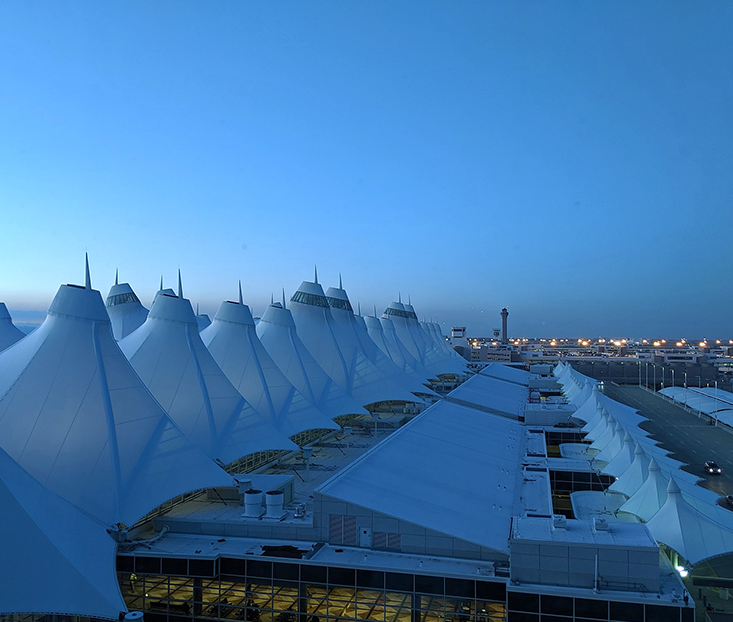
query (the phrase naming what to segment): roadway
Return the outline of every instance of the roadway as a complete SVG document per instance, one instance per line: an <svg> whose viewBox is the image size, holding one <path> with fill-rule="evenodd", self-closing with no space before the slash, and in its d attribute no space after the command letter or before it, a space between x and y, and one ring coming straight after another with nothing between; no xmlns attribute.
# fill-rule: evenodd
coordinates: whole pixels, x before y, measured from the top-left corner
<svg viewBox="0 0 733 622"><path fill-rule="evenodd" d="M733 435L722 429L708 425L706 419L701 419L697 416L636 385L626 385L604 384L602 390L604 394L639 411L644 416L649 419L639 426L648 432L676 459L686 464L683 469L702 478L700 485L722 496L733 494ZM714 460L724 471L720 476L708 476L703 469L703 463L708 460Z"/></svg>

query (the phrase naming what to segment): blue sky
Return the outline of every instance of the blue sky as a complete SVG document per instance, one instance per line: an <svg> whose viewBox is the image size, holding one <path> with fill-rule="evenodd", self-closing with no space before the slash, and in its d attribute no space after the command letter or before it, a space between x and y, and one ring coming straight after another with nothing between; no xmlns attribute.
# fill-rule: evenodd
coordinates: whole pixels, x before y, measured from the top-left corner
<svg viewBox="0 0 733 622"><path fill-rule="evenodd" d="M17 318L41 317L60 283L83 280L83 251L89 250L94 285L106 295L116 270L149 303L162 273L170 284L181 267L186 295L212 314L222 299L235 297L238 278L256 315L282 286L290 294L317 264L323 284L336 284L340 271L353 302L382 309L399 294L410 295L418 312L482 335L498 324L500 307L509 306L512 335L642 335L733 336L729 253L733 220L733 43L731 2L385 2L336 2L21 2L0 4L0 296Z"/></svg>

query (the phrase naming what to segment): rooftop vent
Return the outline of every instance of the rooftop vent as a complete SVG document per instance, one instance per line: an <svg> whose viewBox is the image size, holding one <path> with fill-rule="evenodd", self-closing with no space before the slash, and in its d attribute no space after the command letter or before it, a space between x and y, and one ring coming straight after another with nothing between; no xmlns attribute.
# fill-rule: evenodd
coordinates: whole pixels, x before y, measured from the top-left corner
<svg viewBox="0 0 733 622"><path fill-rule="evenodd" d="M564 530L567 529L567 519L565 515L553 515L553 529L560 529Z"/></svg>
<svg viewBox="0 0 733 622"><path fill-rule="evenodd" d="M601 517L593 517L593 527L594 531L599 532L603 531L604 532L609 532L609 525L606 519Z"/></svg>

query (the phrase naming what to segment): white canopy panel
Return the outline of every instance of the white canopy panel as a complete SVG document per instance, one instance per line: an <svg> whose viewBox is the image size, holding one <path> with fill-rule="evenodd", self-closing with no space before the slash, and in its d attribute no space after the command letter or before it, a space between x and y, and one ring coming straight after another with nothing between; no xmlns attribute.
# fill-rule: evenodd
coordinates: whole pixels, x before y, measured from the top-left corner
<svg viewBox="0 0 733 622"><path fill-rule="evenodd" d="M44 486L106 524L124 523L130 525L163 502L191 490L231 483L231 478L196 448L173 423L144 386L113 339L109 318L98 290L63 284L57 294L42 325L16 345L0 354L0 446Z"/></svg>
<svg viewBox="0 0 733 622"><path fill-rule="evenodd" d="M354 343L356 348L368 358L384 377L389 379L401 387L411 392L435 395L432 391L426 388L421 381L407 374L395 365L390 358L383 353L369 336L365 326L357 321L345 290L331 287L327 290L326 295L334 321L336 329L341 333L342 338L339 342Z"/></svg>
<svg viewBox="0 0 733 622"><path fill-rule="evenodd" d="M528 401L529 391L527 387L485 376L478 374L470 378L447 395L447 399L473 405L480 408L499 415L517 418L524 413L525 407Z"/></svg>
<svg viewBox="0 0 733 622"><path fill-rule="evenodd" d="M519 369L500 363L490 363L480 371L480 374L486 376L514 383L523 385L528 387L532 374L526 371Z"/></svg>
<svg viewBox="0 0 733 622"><path fill-rule="evenodd" d="M432 406L317 489L319 493L507 554L517 475L520 468L520 457L524 457L524 435L520 425L507 419L444 401Z"/></svg>
<svg viewBox="0 0 733 622"><path fill-rule="evenodd" d="M718 507L716 514L724 523L714 520L709 514L701 512L685 500L673 477L668 484L666 502L648 522L648 527L655 538L673 549L692 564L716 556L733 552L733 520L730 512Z"/></svg>
<svg viewBox="0 0 733 622"><path fill-rule="evenodd" d="M199 444L209 457L228 464L250 454L265 450L292 449L297 448L286 436L279 432L247 402L227 378L201 340L195 315L189 301L183 297L179 287L179 296L158 291L147 320L143 325L120 342L120 346L145 384L187 436Z"/></svg>
<svg viewBox="0 0 733 622"><path fill-rule="evenodd" d="M46 489L0 449L0 545L3 554L0 569L0 614L60 614L96 617L118 620L119 613L127 610L120 592L115 570L116 545L103 526Z"/></svg>
<svg viewBox="0 0 733 622"><path fill-rule="evenodd" d="M407 390L390 381L360 350L354 337L339 328L333 318L326 296L318 283L304 281L292 297L290 309L298 330L298 334L311 354L330 377L360 404L365 405L390 400L413 402L419 400Z"/></svg>
<svg viewBox="0 0 733 622"><path fill-rule="evenodd" d="M285 435L289 437L306 430L317 429L340 429L333 421L310 402L294 387L279 369L257 336L255 324L248 306L243 304L240 296L240 302L222 302L212 324L201 332L201 338L230 381L257 411L266 415L269 421Z"/></svg>
<svg viewBox="0 0 733 622"><path fill-rule="evenodd" d="M25 334L13 324L12 319L5 304L5 303L0 302L0 351L4 350L23 338Z"/></svg>
<svg viewBox="0 0 733 622"><path fill-rule="evenodd" d="M142 304L128 283L119 284L116 276L115 284L111 288L106 300L107 311L111 322L114 337L118 341L134 331L146 321L149 311Z"/></svg>
<svg viewBox="0 0 733 622"><path fill-rule="evenodd" d="M336 384L317 363L299 338L290 310L284 308L277 302L268 307L256 327L257 334L261 342L280 370L295 387L313 404L322 412L331 418L349 414L367 414L368 412Z"/></svg>

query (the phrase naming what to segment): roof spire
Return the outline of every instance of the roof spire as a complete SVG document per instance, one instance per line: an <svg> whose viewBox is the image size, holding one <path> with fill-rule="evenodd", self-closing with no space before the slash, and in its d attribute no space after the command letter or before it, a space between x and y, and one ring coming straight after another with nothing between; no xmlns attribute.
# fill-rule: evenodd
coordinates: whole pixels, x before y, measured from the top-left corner
<svg viewBox="0 0 733 622"><path fill-rule="evenodd" d="M197 301L196 313L197 317L199 314L199 304Z"/></svg>
<svg viewBox="0 0 733 622"><path fill-rule="evenodd" d="M315 265L314 270L314 281L317 285L318 283L318 278L317 269L317 265Z"/></svg>
<svg viewBox="0 0 733 622"><path fill-rule="evenodd" d="M161 274L160 283L159 291L162 291L163 289L163 277Z"/></svg>
<svg viewBox="0 0 733 622"><path fill-rule="evenodd" d="M411 305L411 295L408 294L408 305L412 306Z"/></svg>
<svg viewBox="0 0 733 622"><path fill-rule="evenodd" d="M118 269L116 269L115 278L115 285L119 285L118 278Z"/></svg>
<svg viewBox="0 0 733 622"><path fill-rule="evenodd" d="M342 282L342 276L340 272L339 273L339 289L343 289Z"/></svg>
<svg viewBox="0 0 733 622"><path fill-rule="evenodd" d="M271 303L269 304L273 305L274 303L274 293L271 293Z"/></svg>
<svg viewBox="0 0 733 622"><path fill-rule="evenodd" d="M182 281L181 276L181 271L179 267L178 272L178 297L182 299L183 297Z"/></svg>
<svg viewBox="0 0 733 622"><path fill-rule="evenodd" d="M89 253L85 252L85 289L91 289L91 283L89 263L88 254Z"/></svg>
<svg viewBox="0 0 733 622"><path fill-rule="evenodd" d="M238 289L238 294L239 296L238 301L240 305L243 305L243 298L242 291L241 280L239 280L238 285L239 291Z"/></svg>
<svg viewBox="0 0 733 622"><path fill-rule="evenodd" d="M359 301L357 304L357 313L360 317L361 316L361 312L360 303Z"/></svg>
<svg viewBox="0 0 733 622"><path fill-rule="evenodd" d="M282 301L283 309L286 309L286 300L285 291L283 287L282 290Z"/></svg>
<svg viewBox="0 0 733 622"><path fill-rule="evenodd" d="M375 318L379 317L377 315L376 304L374 304L373 307L374 312L374 316Z"/></svg>
<svg viewBox="0 0 733 622"><path fill-rule="evenodd" d="M401 305L401 292L398 292L398 301Z"/></svg>

